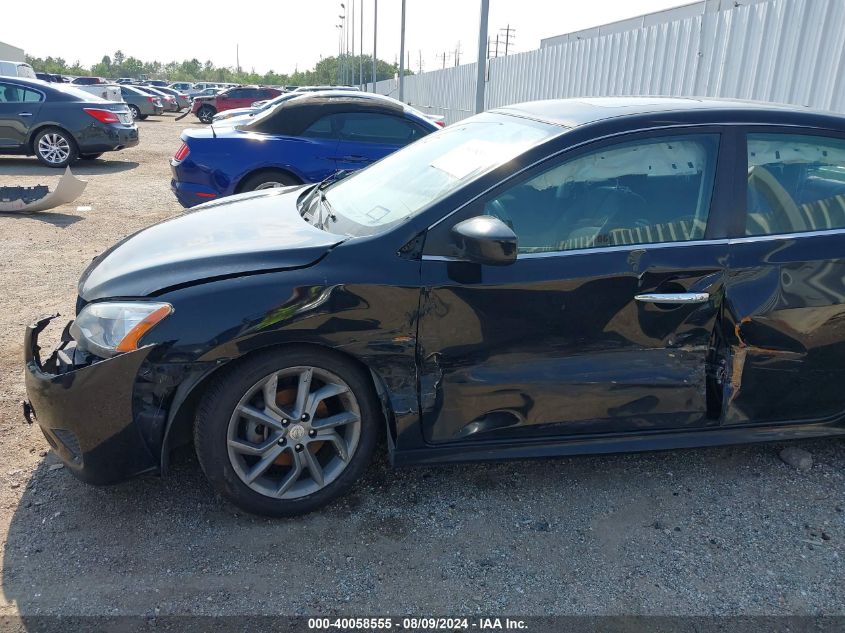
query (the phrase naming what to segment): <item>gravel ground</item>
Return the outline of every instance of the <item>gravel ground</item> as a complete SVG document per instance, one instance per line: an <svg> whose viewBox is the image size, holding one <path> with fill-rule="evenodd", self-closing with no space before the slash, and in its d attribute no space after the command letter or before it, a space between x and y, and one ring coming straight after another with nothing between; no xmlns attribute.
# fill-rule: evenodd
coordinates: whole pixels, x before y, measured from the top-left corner
<svg viewBox="0 0 845 633"><path fill-rule="evenodd" d="M90 182L83 196L75 203L35 216L0 216L2 275L0 282L0 575L0 615L302 614L313 613L448 615L492 614L845 614L845 442L835 439L792 444L813 454L813 466L805 471L781 461L778 444L393 471L380 457L351 496L321 512L293 520L268 520L244 515L211 493L189 448L176 453L174 473L166 479L148 477L105 489L83 485L58 464L38 430L22 424L22 335L25 324L44 312L72 313L77 278L90 259L121 237L180 211L169 189L168 157L177 150L179 131L191 122L162 117L141 122L141 145L73 170ZM59 175L30 159L0 158L0 185L54 183Z"/></svg>

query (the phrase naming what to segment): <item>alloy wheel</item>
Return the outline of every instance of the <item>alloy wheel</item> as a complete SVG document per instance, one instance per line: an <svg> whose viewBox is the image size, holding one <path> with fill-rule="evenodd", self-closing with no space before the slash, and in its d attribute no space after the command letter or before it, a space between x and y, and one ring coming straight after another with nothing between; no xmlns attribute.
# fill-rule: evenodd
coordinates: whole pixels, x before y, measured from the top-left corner
<svg viewBox="0 0 845 633"><path fill-rule="evenodd" d="M259 184L261 185L256 186L254 190L258 191L259 190L269 189L276 188L280 188L286 186L283 183L274 181L270 181Z"/></svg>
<svg viewBox="0 0 845 633"><path fill-rule="evenodd" d="M361 415L358 403L349 385L337 375L325 369L307 366L298 366L272 373L254 384L239 401L230 419L227 432L227 445L229 460L237 476L251 489L265 496L280 499L296 499L315 493L332 483L345 470L356 450L361 436Z"/></svg>
<svg viewBox="0 0 845 633"><path fill-rule="evenodd" d="M40 156L47 162L53 164L61 164L67 161L71 152L70 142L61 134L52 132L43 135L38 142L38 151Z"/></svg>

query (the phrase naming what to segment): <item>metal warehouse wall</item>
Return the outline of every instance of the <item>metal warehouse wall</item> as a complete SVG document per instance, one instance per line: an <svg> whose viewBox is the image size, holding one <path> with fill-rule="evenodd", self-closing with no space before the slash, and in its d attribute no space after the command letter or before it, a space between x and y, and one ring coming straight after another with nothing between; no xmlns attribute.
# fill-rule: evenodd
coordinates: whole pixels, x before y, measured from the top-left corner
<svg viewBox="0 0 845 633"><path fill-rule="evenodd" d="M586 96L635 95L712 96L783 102L845 113L845 0L774 0L633 30L558 45L490 60L485 102L487 109L527 100ZM476 64L467 65L405 77L405 101L426 112L445 115L448 124L473 114ZM398 81L389 79L376 84L376 92L398 96Z"/></svg>
<svg viewBox="0 0 845 633"><path fill-rule="evenodd" d="M0 60L6 61L25 62L25 57L24 50L20 48L1 42L0 43Z"/></svg>

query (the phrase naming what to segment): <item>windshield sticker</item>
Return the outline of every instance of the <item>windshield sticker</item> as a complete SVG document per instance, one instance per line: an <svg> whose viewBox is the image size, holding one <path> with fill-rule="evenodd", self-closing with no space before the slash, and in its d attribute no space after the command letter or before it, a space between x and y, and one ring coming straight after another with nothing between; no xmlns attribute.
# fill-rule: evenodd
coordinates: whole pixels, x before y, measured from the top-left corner
<svg viewBox="0 0 845 633"><path fill-rule="evenodd" d="M378 222L382 219L390 214L390 210L382 206L376 206L366 213L366 215L369 218L374 222Z"/></svg>

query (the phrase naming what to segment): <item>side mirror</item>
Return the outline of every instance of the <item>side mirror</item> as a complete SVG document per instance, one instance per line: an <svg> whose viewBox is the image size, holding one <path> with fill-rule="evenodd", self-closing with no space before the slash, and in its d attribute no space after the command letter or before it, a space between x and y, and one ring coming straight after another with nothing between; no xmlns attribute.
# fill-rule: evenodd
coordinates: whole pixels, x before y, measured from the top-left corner
<svg viewBox="0 0 845 633"><path fill-rule="evenodd" d="M473 262L489 265L509 265L515 262L517 257L517 246L518 238L511 228L499 219L493 216L477 216L458 223L452 228L451 232L460 256Z"/></svg>

